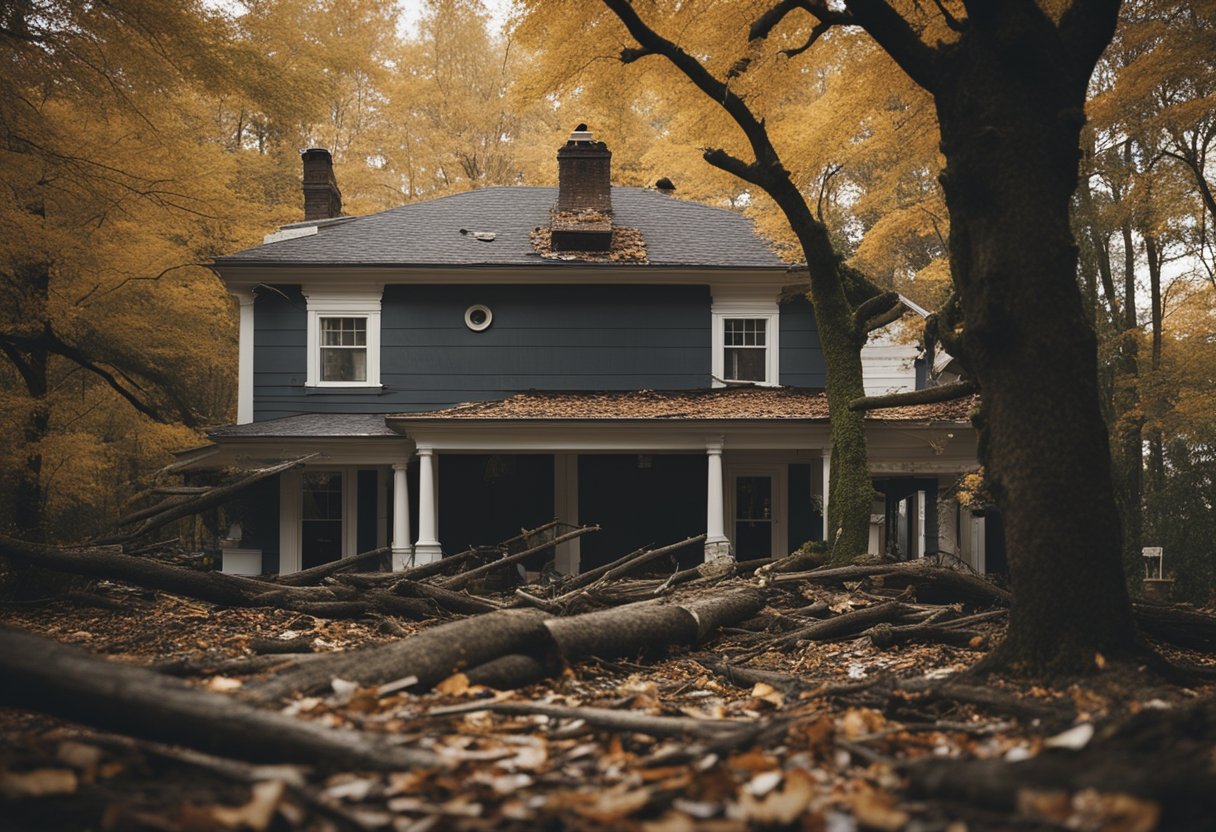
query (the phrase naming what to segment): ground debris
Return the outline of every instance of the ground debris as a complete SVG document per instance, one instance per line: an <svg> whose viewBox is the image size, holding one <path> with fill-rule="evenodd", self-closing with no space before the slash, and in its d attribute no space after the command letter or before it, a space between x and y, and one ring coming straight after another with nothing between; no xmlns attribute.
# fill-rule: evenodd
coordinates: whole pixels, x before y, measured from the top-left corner
<svg viewBox="0 0 1216 832"><path fill-rule="evenodd" d="M1201 829L1212 814L1208 725L1216 725L1216 709L1202 707L1211 690L1146 683L1107 673L1059 689L969 678L967 671L1004 629L1002 610L982 606L983 590L967 583L963 599L923 598L919 572L914 580L768 580L762 604L714 636L645 650L635 646L614 653L584 648L547 677L506 690L486 685L472 667L431 680L405 674L390 679L330 678L308 696L274 704L280 715L434 755L440 766L376 772L248 763L84 728L25 710L0 709L0 799L10 828L525 830L544 828L663 830L830 829L834 830ZM141 605L90 605L65 600L0 610L3 622L128 664L180 670L196 688L241 700L285 670L452 624L451 612L419 622L384 616L338 621L271 607L233 608L157 593L140 593ZM621 604L668 605L719 599L758 581L711 570L673 586L671 564L653 559L639 569L599 583L530 575L531 582L463 593L477 606L544 619L555 614L518 599L517 591L571 615L610 613ZM976 633L983 639L914 640L874 638L876 624ZM465 558L465 569L537 546L568 531L556 527ZM1067 785L1066 774L1083 764L1101 772L1096 755L1114 763L1106 781ZM356 573L327 579L389 590L401 577ZM1119 772L1152 770L1167 799L1146 793ZM92 591L121 602L128 590L102 581ZM1173 654L1191 664L1212 663L1212 657L1192 651ZM1183 774L1155 761L1172 755L1190 767ZM410 577L437 585L453 576L434 572ZM311 653L264 653L279 646Z"/></svg>

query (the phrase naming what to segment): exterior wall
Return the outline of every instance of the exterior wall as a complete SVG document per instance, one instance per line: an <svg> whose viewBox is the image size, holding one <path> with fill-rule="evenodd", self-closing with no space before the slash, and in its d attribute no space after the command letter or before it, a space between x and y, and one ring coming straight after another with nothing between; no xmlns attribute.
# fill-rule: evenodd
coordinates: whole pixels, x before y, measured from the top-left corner
<svg viewBox="0 0 1216 832"><path fill-rule="evenodd" d="M819 339L812 306L804 296L781 303L780 308L780 342L779 369L780 383L784 386L811 388L823 388L826 383L826 367Z"/></svg>
<svg viewBox="0 0 1216 832"><path fill-rule="evenodd" d="M260 291L255 305L254 370L254 409L256 421L303 413L399 412L438 409L463 402L503 398L514 392L531 389L570 390L681 389L709 387L711 359L710 298L708 286L568 285L387 285L382 304L381 391L355 389L306 389L306 303L297 286L282 286ZM464 325L464 310L472 304L485 304L493 311L493 325L483 332L473 332Z"/></svg>

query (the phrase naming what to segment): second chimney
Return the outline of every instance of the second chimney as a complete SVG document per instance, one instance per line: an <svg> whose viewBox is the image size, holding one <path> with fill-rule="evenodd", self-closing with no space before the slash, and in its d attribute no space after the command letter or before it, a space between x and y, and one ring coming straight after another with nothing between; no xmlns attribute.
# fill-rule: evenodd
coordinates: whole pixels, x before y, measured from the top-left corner
<svg viewBox="0 0 1216 832"><path fill-rule="evenodd" d="M559 181L558 198L551 224L553 249L561 251L609 251L612 238L611 153L603 142L597 142L585 124L580 124L570 135L566 144L557 151Z"/></svg>
<svg viewBox="0 0 1216 832"><path fill-rule="evenodd" d="M342 212L341 195L334 175L332 157L330 151L324 148L309 148L301 152L303 171L304 221L330 219L340 216Z"/></svg>

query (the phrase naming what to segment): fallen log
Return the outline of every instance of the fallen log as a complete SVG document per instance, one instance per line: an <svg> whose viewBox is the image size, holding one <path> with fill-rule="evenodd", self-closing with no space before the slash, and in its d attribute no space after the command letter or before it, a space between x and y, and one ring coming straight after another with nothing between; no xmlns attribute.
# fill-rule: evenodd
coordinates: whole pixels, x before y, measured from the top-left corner
<svg viewBox="0 0 1216 832"><path fill-rule="evenodd" d="M751 587L743 587L679 603L649 601L582 615L554 618L537 609L503 610L440 625L389 645L337 654L294 668L250 690L258 701L273 701L296 692L307 694L329 685L334 677L370 686L410 676L417 677L414 690L425 690L457 671L465 671L471 681L513 688L542 678L561 666L593 656L604 658L635 655L644 650L698 642L728 621L745 619L757 613L764 601L759 591ZM525 656L532 662L507 657Z"/></svg>
<svg viewBox="0 0 1216 832"><path fill-rule="evenodd" d="M449 612L464 615L475 615L497 611L499 607L488 601L421 581L402 580L394 584L392 591L396 595L409 598L422 598L430 600Z"/></svg>
<svg viewBox="0 0 1216 832"><path fill-rule="evenodd" d="M296 667L250 689L250 696L257 701L270 702L293 693L310 693L329 686L335 677L367 686L376 685L410 676L417 676L416 690L425 690L456 672L512 653L543 654L551 645L542 612L530 610L506 610L458 620L433 627L399 641L375 647L328 655L325 659Z"/></svg>
<svg viewBox="0 0 1216 832"><path fill-rule="evenodd" d="M442 582L443 587L452 590L458 590L467 585L469 581L491 571L520 562L535 554L554 547L561 543L578 538L585 534L601 530L599 525L587 525L576 529L518 553L510 555L456 575Z"/></svg>
<svg viewBox="0 0 1216 832"><path fill-rule="evenodd" d="M350 731L333 729L256 708L226 695L199 690L176 679L141 668L97 658L84 651L16 630L0 629L0 672L6 683L0 686L0 704L39 712L86 725L158 742L177 744L209 753L255 762L298 763L332 769L389 770L440 766L440 759L431 752L396 746Z"/></svg>
<svg viewBox="0 0 1216 832"><path fill-rule="evenodd" d="M888 624L879 624L863 632L862 636L868 636L873 646L883 649L907 643L941 644L983 651L989 644L986 636L974 631L955 629L936 624L924 624L900 626L892 626Z"/></svg>

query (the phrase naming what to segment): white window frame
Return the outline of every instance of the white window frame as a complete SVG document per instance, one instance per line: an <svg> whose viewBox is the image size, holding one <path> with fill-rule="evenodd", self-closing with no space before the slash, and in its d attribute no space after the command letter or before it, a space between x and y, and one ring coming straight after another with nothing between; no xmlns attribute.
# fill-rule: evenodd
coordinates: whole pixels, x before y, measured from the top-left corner
<svg viewBox="0 0 1216 832"><path fill-rule="evenodd" d="M372 289L357 291L347 290L336 292L305 288L304 293L307 303L307 371L306 386L316 388L380 388L381 316L382 285ZM366 322L366 381L323 381L320 377L321 357L320 324L321 318L363 318Z"/></svg>
<svg viewBox="0 0 1216 832"><path fill-rule="evenodd" d="M714 303L712 309L712 386L718 388L728 386L725 377L725 323L727 319L750 319L766 321L766 336L765 377L763 381L742 382L729 382L733 384L751 384L759 386L779 386L779 307L775 302L738 302Z"/></svg>

